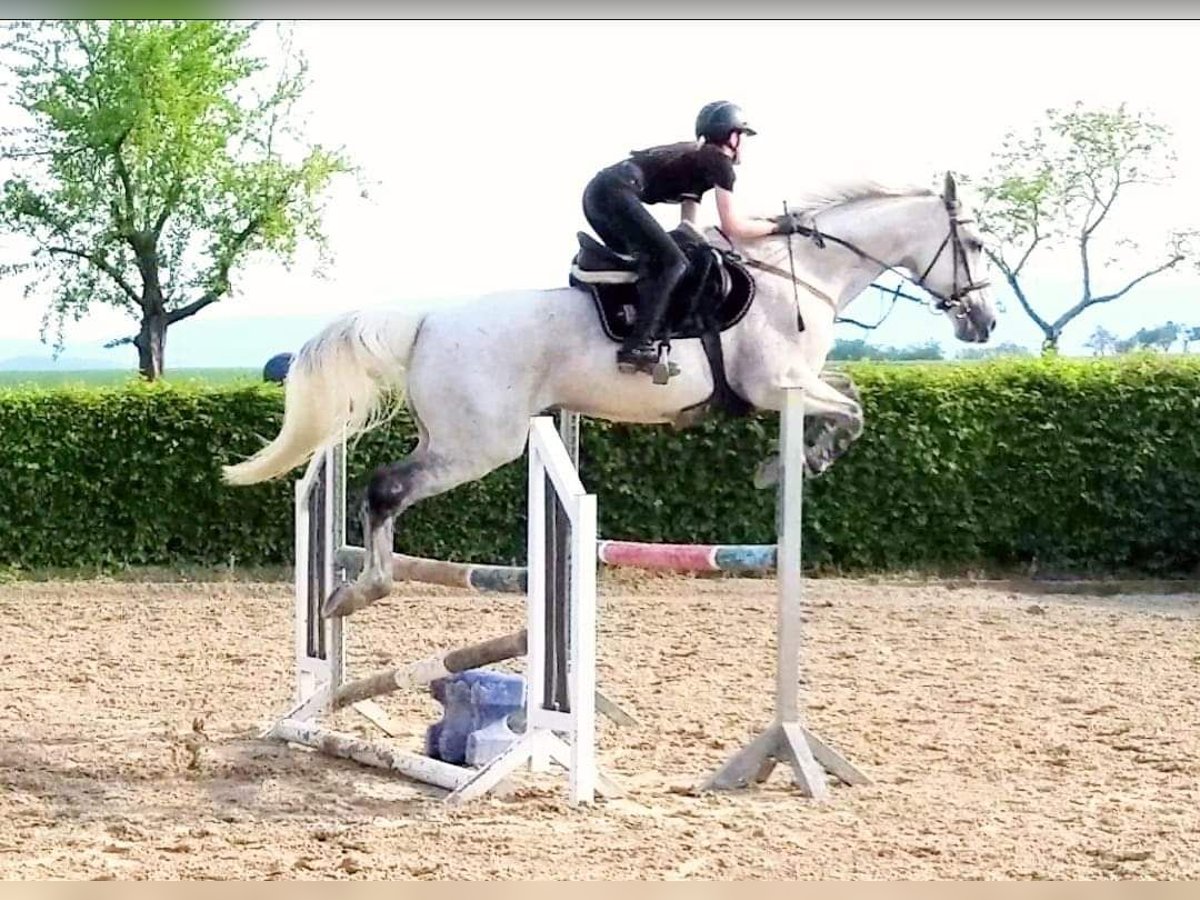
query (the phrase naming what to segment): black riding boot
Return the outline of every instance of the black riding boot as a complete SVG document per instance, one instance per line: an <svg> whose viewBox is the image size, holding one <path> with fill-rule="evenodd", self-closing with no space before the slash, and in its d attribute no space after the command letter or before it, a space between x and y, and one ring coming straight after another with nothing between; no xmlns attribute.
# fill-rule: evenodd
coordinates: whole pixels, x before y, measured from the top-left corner
<svg viewBox="0 0 1200 900"><path fill-rule="evenodd" d="M624 368L630 367L634 370L648 371L658 360L658 350L653 337L657 332L657 324L661 319L667 303L656 297L643 299L632 330L623 343L617 354L618 363Z"/></svg>
<svg viewBox="0 0 1200 900"><path fill-rule="evenodd" d="M632 330L617 354L618 365L624 371L652 371L659 361L659 352L655 340L659 335L670 304L672 291L686 272L686 263L672 265L657 278L643 277L638 286L642 295L639 310ZM672 364L669 375L678 374L678 368Z"/></svg>

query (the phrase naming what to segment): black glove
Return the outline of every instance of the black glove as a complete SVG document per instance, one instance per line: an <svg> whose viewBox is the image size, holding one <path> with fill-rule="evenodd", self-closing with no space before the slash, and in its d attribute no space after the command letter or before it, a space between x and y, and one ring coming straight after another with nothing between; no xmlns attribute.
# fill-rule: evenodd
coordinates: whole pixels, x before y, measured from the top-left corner
<svg viewBox="0 0 1200 900"><path fill-rule="evenodd" d="M788 235L804 232L808 230L795 215L790 213L780 216L776 220L775 234Z"/></svg>

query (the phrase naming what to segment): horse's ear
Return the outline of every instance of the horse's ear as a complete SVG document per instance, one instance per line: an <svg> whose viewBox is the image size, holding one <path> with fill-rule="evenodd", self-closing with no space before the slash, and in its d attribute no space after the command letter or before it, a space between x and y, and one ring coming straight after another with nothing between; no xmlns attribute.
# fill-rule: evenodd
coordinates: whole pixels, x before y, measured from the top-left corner
<svg viewBox="0 0 1200 900"><path fill-rule="evenodd" d="M947 172L945 177L944 198L947 203L953 203L957 202L956 189L956 183L951 173Z"/></svg>

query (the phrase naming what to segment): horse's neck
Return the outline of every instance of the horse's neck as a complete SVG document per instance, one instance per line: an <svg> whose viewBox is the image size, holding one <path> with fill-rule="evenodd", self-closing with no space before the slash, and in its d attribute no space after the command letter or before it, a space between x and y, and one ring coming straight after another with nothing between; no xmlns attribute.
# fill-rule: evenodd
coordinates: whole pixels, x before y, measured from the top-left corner
<svg viewBox="0 0 1200 900"><path fill-rule="evenodd" d="M876 259L899 268L912 268L924 235L929 233L927 218L938 198L922 197L888 197L855 201L820 212L815 219L815 225L822 234L834 236L848 242ZM839 312L874 281L885 268L880 264L857 254L833 241L826 241L822 249L809 237L796 235L791 238L791 254L797 274L818 286L835 301ZM788 239L775 236L748 242L743 249L750 256L786 269L790 266Z"/></svg>

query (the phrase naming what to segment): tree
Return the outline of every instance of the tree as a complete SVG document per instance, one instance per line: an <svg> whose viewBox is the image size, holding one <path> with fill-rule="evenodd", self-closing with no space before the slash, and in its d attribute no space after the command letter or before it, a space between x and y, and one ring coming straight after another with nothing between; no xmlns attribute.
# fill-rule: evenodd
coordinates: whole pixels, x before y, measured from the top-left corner
<svg viewBox="0 0 1200 900"><path fill-rule="evenodd" d="M863 339L836 339L828 355L829 360L846 361L876 358L874 354L875 349Z"/></svg>
<svg viewBox="0 0 1200 900"><path fill-rule="evenodd" d="M1135 336L1116 340L1113 346L1114 353L1121 355L1130 353L1139 347Z"/></svg>
<svg viewBox="0 0 1200 900"><path fill-rule="evenodd" d="M1155 347L1165 352L1178 340L1181 332L1180 326L1172 322L1168 322L1162 325L1151 328L1141 327L1129 340L1132 347L1143 348Z"/></svg>
<svg viewBox="0 0 1200 900"><path fill-rule="evenodd" d="M889 348L884 351L883 359L903 361L932 360L945 360L945 354L939 342L935 340L929 340L922 344L909 345L901 348Z"/></svg>
<svg viewBox="0 0 1200 900"><path fill-rule="evenodd" d="M982 360L996 358L1021 357L1028 357L1032 354L1028 348L1012 342L1004 342L997 345L988 347L972 347L962 349L958 355L958 359L969 360Z"/></svg>
<svg viewBox="0 0 1200 900"><path fill-rule="evenodd" d="M1098 326L1089 339L1085 342L1084 346L1093 350L1094 355L1101 356L1105 355L1107 351L1114 349L1117 341L1116 335L1106 329L1102 326Z"/></svg>
<svg viewBox="0 0 1200 900"><path fill-rule="evenodd" d="M290 264L302 238L318 247L318 269L329 259L318 202L335 176L354 171L341 152L305 144L294 129L295 106L307 85L307 65L282 30L279 70L271 74L264 59L249 54L248 45L257 25L215 21L27 21L11 25L1 47L17 80L13 100L31 117L28 125L3 131L0 154L14 168L0 199L0 222L35 245L27 261L4 266L4 273L31 273L26 295L48 287L53 297L43 322L43 339L53 323L56 347L61 348L65 320L81 318L95 302L125 309L140 325L137 335L114 343L134 343L142 375L153 380L163 372L167 329L230 294L233 272L259 250Z"/></svg>
<svg viewBox="0 0 1200 900"><path fill-rule="evenodd" d="M939 342L931 340L921 344L898 347L892 347L873 345L862 339L836 339L827 359L834 361L843 361L864 360L889 361L940 360L946 358Z"/></svg>
<svg viewBox="0 0 1200 900"><path fill-rule="evenodd" d="M1179 340L1182 330L1181 326L1169 320L1168 322L1152 330L1149 336L1149 342L1164 352L1168 352L1173 345Z"/></svg>
<svg viewBox="0 0 1200 900"><path fill-rule="evenodd" d="M1165 184L1173 178L1174 152L1169 148L1170 131L1145 114L1128 111L1123 103L1114 110L1086 109L1078 103L1071 110L1047 110L1045 125L1037 125L1027 137L1010 133L993 159L992 168L976 186L982 200L979 215L981 229L996 239L999 245L986 248L990 258L1005 278L1025 311L1044 333L1043 349L1055 350L1065 327L1091 306L1117 300L1148 279L1194 257L1195 229L1166 231L1164 248L1157 253L1141 252L1137 244L1125 236L1107 242L1118 202L1140 186ZM1079 256L1081 292L1078 300L1054 319L1037 312L1020 282L1034 251L1071 244ZM1106 290L1097 289L1097 270L1118 266L1134 259L1141 265L1127 270Z"/></svg>
<svg viewBox="0 0 1200 900"><path fill-rule="evenodd" d="M1181 336L1182 340L1182 352L1186 354L1188 352L1190 344L1194 342L1200 341L1200 326L1191 326L1184 329Z"/></svg>

